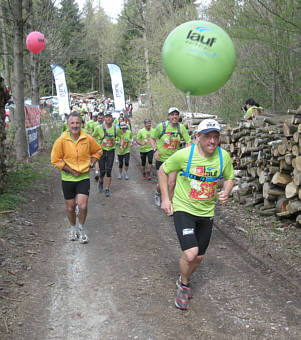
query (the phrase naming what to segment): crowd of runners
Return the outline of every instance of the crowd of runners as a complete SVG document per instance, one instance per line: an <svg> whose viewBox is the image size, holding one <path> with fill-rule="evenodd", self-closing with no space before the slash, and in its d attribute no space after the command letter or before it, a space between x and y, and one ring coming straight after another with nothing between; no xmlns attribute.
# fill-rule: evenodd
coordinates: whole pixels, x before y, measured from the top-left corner
<svg viewBox="0 0 301 340"><path fill-rule="evenodd" d="M92 174L100 192L104 192L105 199L111 196L112 169L115 159L118 164L118 180L129 180L129 169L131 149L134 142L139 146L141 161L141 173L143 180L152 181L152 166L154 158L158 181L155 193L155 204L169 216L173 216L176 231L182 251L182 255L179 262L180 275L176 282L177 292L175 303L176 307L184 310L188 308L188 302L193 296L189 278L200 264L208 247L213 226L214 208L216 201L226 204L234 183L234 173L231 159L228 153L219 147L221 127L216 120L206 119L200 123L192 139L183 124L179 122L180 110L172 106L167 113L167 119L153 127L150 119L144 120L144 125L134 137L130 119L133 111L119 112L118 116L113 117L113 111L110 106L110 100L105 101L74 103L64 125L62 135L55 141L51 155L51 163L61 171L63 193L66 203L67 215L70 225L70 240L85 243L89 241L84 226L87 215L87 208L90 185L90 174ZM218 182L223 179L223 189L218 193Z"/></svg>

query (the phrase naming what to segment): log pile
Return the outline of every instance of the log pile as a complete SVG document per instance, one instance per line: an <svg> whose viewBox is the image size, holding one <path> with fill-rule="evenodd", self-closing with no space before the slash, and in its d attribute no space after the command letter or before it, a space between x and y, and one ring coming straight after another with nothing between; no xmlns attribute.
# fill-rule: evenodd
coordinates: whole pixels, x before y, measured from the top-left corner
<svg viewBox="0 0 301 340"><path fill-rule="evenodd" d="M295 218L298 226L301 222L301 106L297 111L289 110L287 115L274 117L270 116L256 116L251 120L243 121L236 127L226 129L222 143L222 147L228 151L232 158L235 170L236 184L233 190L233 194L234 200L248 207L252 206L258 209L259 213L265 216L275 215L280 217L285 216Z"/></svg>

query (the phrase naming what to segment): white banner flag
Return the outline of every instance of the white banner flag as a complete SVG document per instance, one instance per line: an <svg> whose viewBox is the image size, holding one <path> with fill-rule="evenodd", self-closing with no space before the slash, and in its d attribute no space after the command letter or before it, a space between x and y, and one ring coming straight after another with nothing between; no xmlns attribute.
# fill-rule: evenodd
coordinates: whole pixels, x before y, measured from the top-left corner
<svg viewBox="0 0 301 340"><path fill-rule="evenodd" d="M125 110L125 100L123 84L121 72L120 68L117 65L113 64L107 64L107 65L109 69L111 80L114 99L115 110L118 111Z"/></svg>
<svg viewBox="0 0 301 340"><path fill-rule="evenodd" d="M68 91L65 78L65 74L64 69L57 65L55 65L51 64L53 75L55 79L56 89L58 99L59 107L59 113L64 119L65 114L70 114L70 107L69 102Z"/></svg>

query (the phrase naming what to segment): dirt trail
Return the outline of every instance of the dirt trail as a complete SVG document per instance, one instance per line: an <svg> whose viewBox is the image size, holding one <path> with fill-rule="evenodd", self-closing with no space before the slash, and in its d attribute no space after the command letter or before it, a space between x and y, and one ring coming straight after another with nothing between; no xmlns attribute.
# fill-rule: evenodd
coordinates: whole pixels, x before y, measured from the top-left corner
<svg viewBox="0 0 301 340"><path fill-rule="evenodd" d="M225 224L232 222L224 218L223 210L219 207L215 222L214 234L205 261L193 277L192 284L194 295L187 312L175 309L174 302L176 289L175 284L178 273L178 259L181 253L173 226L173 220L153 205L154 182L146 182L142 180L136 165L137 159L132 158L130 166L130 181L117 180L117 164L114 165L111 198L105 198L103 193L98 193L92 180L88 217L86 225L90 239L89 244L85 245L68 241L67 223L58 174L53 182L52 193L48 204L47 221L41 228L45 242L37 259L33 262L31 275L27 277L25 288L27 293L17 309L16 316L7 333L4 327L0 328L1 339L28 340L73 340L86 339L90 340L129 339L149 340L178 339L300 339L301 296L300 289L252 255L226 235Z"/></svg>

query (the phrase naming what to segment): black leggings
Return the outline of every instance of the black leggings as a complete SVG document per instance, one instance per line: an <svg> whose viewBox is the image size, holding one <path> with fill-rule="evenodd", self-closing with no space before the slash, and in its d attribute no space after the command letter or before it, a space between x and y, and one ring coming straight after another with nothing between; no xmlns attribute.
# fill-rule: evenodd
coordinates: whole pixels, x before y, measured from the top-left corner
<svg viewBox="0 0 301 340"><path fill-rule="evenodd" d="M103 150L103 154L99 161L100 177L104 177L106 173L107 178L108 177L111 177L111 174L114 162L115 150L116 149L111 149L113 150Z"/></svg>
<svg viewBox="0 0 301 340"><path fill-rule="evenodd" d="M119 169L122 169L123 167L123 160L124 160L126 168L127 167L129 166L130 154L131 153L127 153L123 155L118 155L119 165Z"/></svg>
<svg viewBox="0 0 301 340"><path fill-rule="evenodd" d="M146 164L146 158L148 158L148 163L151 164L152 164L153 160L153 156L154 152L155 151L151 150L148 152L140 152L141 161L141 165L144 167Z"/></svg>

